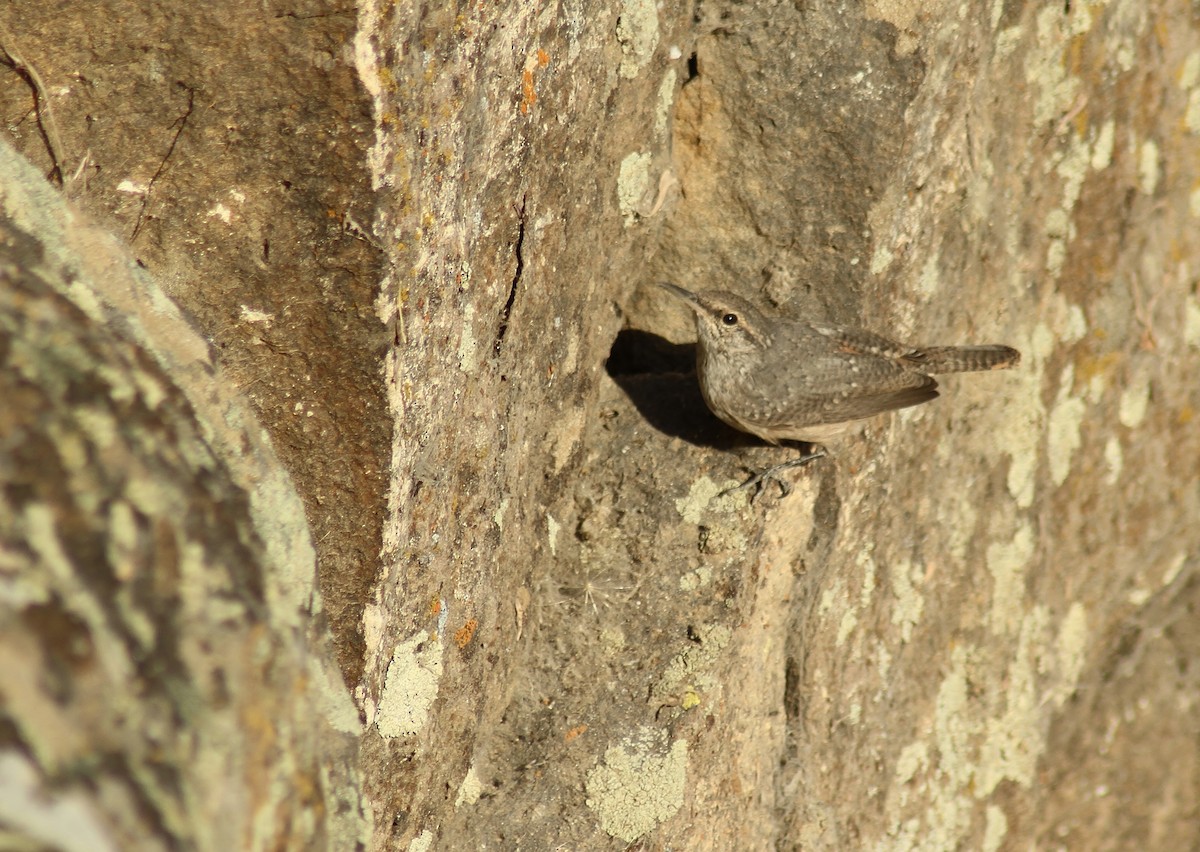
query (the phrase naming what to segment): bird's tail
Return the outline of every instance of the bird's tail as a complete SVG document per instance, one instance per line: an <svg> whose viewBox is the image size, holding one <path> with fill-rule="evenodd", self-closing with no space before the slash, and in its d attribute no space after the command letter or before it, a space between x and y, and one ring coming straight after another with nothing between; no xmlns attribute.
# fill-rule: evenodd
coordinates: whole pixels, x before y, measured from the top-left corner
<svg viewBox="0 0 1200 852"><path fill-rule="evenodd" d="M982 345L978 346L962 346L930 347L917 349L904 357L920 366L923 371L934 374L1005 369L1015 366L1020 362L1020 353L1015 348L999 345Z"/></svg>

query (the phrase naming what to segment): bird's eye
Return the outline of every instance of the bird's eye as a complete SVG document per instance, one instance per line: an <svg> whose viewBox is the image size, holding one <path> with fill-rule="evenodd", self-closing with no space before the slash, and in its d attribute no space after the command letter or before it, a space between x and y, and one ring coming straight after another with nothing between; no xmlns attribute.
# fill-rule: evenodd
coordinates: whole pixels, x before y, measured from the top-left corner
<svg viewBox="0 0 1200 852"><path fill-rule="evenodd" d="M733 313L726 313L722 318L722 322L727 326L735 326L738 322L738 316Z"/></svg>

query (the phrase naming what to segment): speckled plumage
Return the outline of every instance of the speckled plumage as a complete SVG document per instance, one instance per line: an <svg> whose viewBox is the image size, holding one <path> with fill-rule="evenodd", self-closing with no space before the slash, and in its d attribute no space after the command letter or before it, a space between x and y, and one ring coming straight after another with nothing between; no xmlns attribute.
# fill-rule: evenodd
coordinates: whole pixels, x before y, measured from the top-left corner
<svg viewBox="0 0 1200 852"><path fill-rule="evenodd" d="M798 319L765 316L743 297L721 291L693 293L671 284L661 285L687 304L695 314L698 334L697 365L702 392L710 409L729 425L773 443L786 440L821 443L837 435L854 422L881 413L926 402L939 396L933 374L1010 368L1020 361L1019 351L1000 345L949 347L910 346L864 330Z"/></svg>

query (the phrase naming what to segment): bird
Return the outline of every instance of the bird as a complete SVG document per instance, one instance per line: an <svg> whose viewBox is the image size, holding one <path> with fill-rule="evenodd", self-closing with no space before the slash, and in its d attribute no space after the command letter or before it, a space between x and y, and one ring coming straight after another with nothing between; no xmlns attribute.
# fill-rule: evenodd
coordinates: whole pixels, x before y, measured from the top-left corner
<svg viewBox="0 0 1200 852"><path fill-rule="evenodd" d="M785 440L820 446L848 430L854 423L885 412L922 404L938 397L936 374L1006 369L1020 364L1020 353L1012 347L995 344L968 346L925 346L905 344L864 329L801 318L769 316L744 297L722 290L693 292L667 281L659 286L688 306L694 315L697 334L697 373L702 394L709 409L727 425L776 445ZM799 458L780 464L740 485L740 489L775 477L787 493L787 487L775 474L825 456L824 448L814 448Z"/></svg>

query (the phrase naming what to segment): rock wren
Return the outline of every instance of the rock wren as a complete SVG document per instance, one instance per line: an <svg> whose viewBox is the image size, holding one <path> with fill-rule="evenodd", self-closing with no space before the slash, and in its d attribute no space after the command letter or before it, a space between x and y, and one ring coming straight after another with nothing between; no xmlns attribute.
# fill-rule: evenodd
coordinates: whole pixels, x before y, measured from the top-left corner
<svg viewBox="0 0 1200 852"><path fill-rule="evenodd" d="M777 445L782 439L819 444L847 430L854 422L885 412L924 403L939 396L933 374L1004 369L1018 364L1020 352L1003 345L959 346L911 346L864 330L814 321L766 316L745 299L720 290L695 293L669 283L659 285L684 302L694 313L698 336L697 371L703 397L714 414L731 426ZM820 450L770 469L738 487L759 483L765 478L824 455Z"/></svg>

